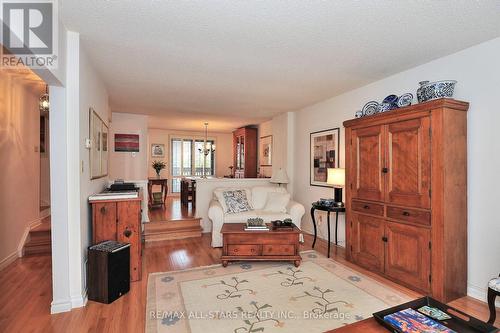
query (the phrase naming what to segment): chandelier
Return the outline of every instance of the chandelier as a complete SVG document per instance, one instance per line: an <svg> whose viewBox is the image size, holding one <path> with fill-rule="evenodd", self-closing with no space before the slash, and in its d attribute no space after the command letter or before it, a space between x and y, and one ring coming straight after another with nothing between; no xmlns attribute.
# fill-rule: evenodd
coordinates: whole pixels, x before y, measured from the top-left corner
<svg viewBox="0 0 500 333"><path fill-rule="evenodd" d="M203 148L199 148L198 150L199 152L204 154L205 157L211 153L215 152L215 145L213 144L209 144L208 141L208 122L206 122L204 123L205 129L205 135Z"/></svg>
<svg viewBox="0 0 500 333"><path fill-rule="evenodd" d="M48 112L49 110L50 105L49 98L48 89L48 85L46 85L46 89L44 94L40 96L39 101L39 108L40 112Z"/></svg>
<svg viewBox="0 0 500 333"><path fill-rule="evenodd" d="M208 122L204 122L205 130L205 136L204 141L203 148L199 148L198 151L203 154L202 176L202 178L207 178L206 171L207 155L212 154L215 152L215 145L213 144L209 144L208 141Z"/></svg>

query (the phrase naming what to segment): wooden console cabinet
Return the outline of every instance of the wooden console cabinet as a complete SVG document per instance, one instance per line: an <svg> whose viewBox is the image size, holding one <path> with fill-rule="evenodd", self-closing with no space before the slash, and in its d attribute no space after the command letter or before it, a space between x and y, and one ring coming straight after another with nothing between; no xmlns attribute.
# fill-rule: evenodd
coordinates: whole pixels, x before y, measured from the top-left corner
<svg viewBox="0 0 500 333"><path fill-rule="evenodd" d="M422 293L428 294L445 303L466 295L467 268L467 117L468 103L450 99L440 99L368 117L344 121L346 141L346 219L347 259L357 264Z"/></svg>
<svg viewBox="0 0 500 333"><path fill-rule="evenodd" d="M141 224L141 208L142 194L137 199L99 200L90 201L92 208L93 245L108 240L113 240L131 244L130 251L130 281L141 281L141 275L142 261L141 257L142 253Z"/></svg>

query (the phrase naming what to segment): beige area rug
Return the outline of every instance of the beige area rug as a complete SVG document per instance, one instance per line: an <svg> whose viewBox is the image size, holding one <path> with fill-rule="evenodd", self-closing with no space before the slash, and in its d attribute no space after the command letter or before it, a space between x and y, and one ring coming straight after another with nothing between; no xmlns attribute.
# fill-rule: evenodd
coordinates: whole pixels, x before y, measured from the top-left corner
<svg viewBox="0 0 500 333"><path fill-rule="evenodd" d="M149 274L148 281L146 316L146 333L176 332L211 333L227 332L238 333L261 332L322 332L371 317L372 313L411 300L405 294L382 284L314 251L306 251L301 253L303 261L299 268L287 263L267 263L251 262L233 263L225 268L220 265L216 265L188 270Z"/></svg>

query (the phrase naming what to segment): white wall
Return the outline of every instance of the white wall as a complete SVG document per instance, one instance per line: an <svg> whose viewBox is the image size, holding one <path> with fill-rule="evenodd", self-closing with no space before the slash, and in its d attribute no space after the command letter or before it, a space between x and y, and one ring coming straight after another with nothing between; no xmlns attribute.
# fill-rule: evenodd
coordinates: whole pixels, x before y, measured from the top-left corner
<svg viewBox="0 0 500 333"><path fill-rule="evenodd" d="M295 126L295 144L296 150L294 183L296 200L309 207L310 203L322 197L332 196L331 189L309 186L309 133L320 130L336 127L341 127L341 165L344 166L344 140L343 121L354 117L355 111L360 109L369 100L382 100L386 95L412 92L414 96L420 80L458 79L454 98L470 102L470 108L468 114L468 201L468 294L484 300L487 282L491 278L497 276L500 271L500 223L496 212L497 198L497 190L500 186L500 146L498 139L500 116L498 104L498 94L500 87L500 38L487 42L414 68L332 98L306 108L296 113ZM311 218L306 214L303 224L305 230L312 231ZM345 243L344 220L339 227L339 238ZM320 228L320 237L326 238L325 223Z"/></svg>
<svg viewBox="0 0 500 333"><path fill-rule="evenodd" d="M39 132L40 113L38 109L39 96L46 90L42 81L36 79L35 74L19 74L14 71L1 70L0 75L0 163L1 167L0 182L2 189L0 193L0 270L18 257L18 247L22 245L23 241L30 226L38 223L40 219L39 203L40 199L40 156L39 147L40 139Z"/></svg>
<svg viewBox="0 0 500 333"><path fill-rule="evenodd" d="M109 177L113 180L119 178L126 180L146 180L148 175L147 165L148 143L148 118L146 115L130 114L126 113L112 112L112 119L110 129L110 170ZM114 152L114 134L139 134L139 152Z"/></svg>
<svg viewBox="0 0 500 333"><path fill-rule="evenodd" d="M86 290L86 273L87 247L91 244L92 232L91 208L88 202L88 196L94 193L100 192L106 187L107 183L108 177L91 180L90 173L90 154L89 150L85 148L85 139L90 138L89 129L89 108L92 107L99 115L108 126L111 115L109 110L108 95L104 84L88 59L83 48L80 44L79 53L79 140L80 166L80 224L81 242L80 247L82 260L80 273L82 290Z"/></svg>
<svg viewBox="0 0 500 333"><path fill-rule="evenodd" d="M293 170L293 165L289 163L292 159L293 151L288 149L290 140L292 137L293 128L289 128L289 124L294 118L294 114L290 112L284 113L274 117L270 120L258 125L258 165L261 174L267 177L271 177L281 168L285 170L290 178L291 179L290 175ZM261 137L267 136L272 135L273 139L272 166L260 166L260 147Z"/></svg>

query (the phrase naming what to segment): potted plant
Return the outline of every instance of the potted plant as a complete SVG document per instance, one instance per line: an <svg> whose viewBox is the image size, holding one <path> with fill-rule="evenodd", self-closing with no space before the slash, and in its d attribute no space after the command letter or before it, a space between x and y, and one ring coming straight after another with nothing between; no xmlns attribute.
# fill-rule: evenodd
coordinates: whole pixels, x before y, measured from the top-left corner
<svg viewBox="0 0 500 333"><path fill-rule="evenodd" d="M166 166L165 162L157 160L154 160L152 164L153 169L155 170L158 178L160 177L160 174L161 170L166 168Z"/></svg>

